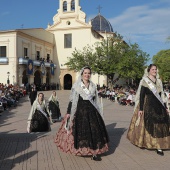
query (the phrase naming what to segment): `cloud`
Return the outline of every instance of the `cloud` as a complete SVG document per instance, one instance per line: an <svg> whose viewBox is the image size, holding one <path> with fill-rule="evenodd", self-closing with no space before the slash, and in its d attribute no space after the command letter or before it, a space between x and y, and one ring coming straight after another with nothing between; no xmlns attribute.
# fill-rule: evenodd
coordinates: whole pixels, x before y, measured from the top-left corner
<svg viewBox="0 0 170 170"><path fill-rule="evenodd" d="M165 3L170 4L170 1L168 0L162 0L158 1L161 3Z"/></svg>
<svg viewBox="0 0 170 170"><path fill-rule="evenodd" d="M0 17L2 17L10 14L11 13L7 11L5 12L0 13Z"/></svg>
<svg viewBox="0 0 170 170"><path fill-rule="evenodd" d="M153 8L153 4L146 4L148 5L130 7L126 10L120 15L116 17L109 19L109 20L113 27L114 31L116 31L124 36L134 40L135 41L139 41L142 39L148 41L156 41L160 42L165 41L168 36L170 36L170 24L169 20L170 14L170 7L165 6L157 7L156 9L155 5Z"/></svg>

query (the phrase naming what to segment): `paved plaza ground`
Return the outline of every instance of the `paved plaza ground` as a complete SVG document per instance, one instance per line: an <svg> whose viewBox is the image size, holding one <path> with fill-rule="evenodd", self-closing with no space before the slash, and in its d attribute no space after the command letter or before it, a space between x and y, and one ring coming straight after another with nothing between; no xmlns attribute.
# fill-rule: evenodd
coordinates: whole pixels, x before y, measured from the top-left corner
<svg viewBox="0 0 170 170"><path fill-rule="evenodd" d="M133 112L133 107L129 106L121 106L117 103L113 103L107 99L103 99L104 107L104 119L110 139L109 147L109 151L102 155L102 161L96 162L90 159L90 157L85 157L75 156L61 152L55 145L54 140L57 131L61 123L59 122L52 124L52 131L47 133L32 133L30 134L26 133L27 119L31 107L27 96L19 100L18 106L7 111L4 111L0 117L0 170L70 170L170 170L170 151L166 151L164 156L157 155L155 151L140 149L131 144L126 138L127 131ZM59 98L62 117L66 112L70 91L56 91ZM50 97L52 91L45 91L45 97L46 99Z"/></svg>

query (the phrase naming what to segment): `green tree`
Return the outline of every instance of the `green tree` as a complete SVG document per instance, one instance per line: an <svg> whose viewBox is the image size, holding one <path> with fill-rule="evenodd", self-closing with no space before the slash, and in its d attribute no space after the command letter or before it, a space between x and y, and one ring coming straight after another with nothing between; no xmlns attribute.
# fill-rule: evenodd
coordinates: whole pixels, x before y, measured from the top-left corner
<svg viewBox="0 0 170 170"><path fill-rule="evenodd" d="M154 55L152 60L154 64L156 64L158 67L160 76L163 82L164 81L169 81L170 79L170 49L166 50L162 50L160 51L155 55Z"/></svg>
<svg viewBox="0 0 170 170"><path fill-rule="evenodd" d="M114 78L114 74L117 73L119 74L119 77L136 79L137 78L141 78L143 74L144 67L147 62L149 58L149 55L144 52L139 48L138 44L127 44L127 43L123 41L123 37L116 33L114 36L109 37L101 42L95 43L91 48L88 44L88 46L84 47L82 51L78 50L73 51L72 55L73 56L69 58L69 61L64 65L67 65L69 69L73 70L78 71L84 66L87 65L91 67L94 73L97 73L101 75L106 75L108 78L108 83L109 81L112 85L113 84Z"/></svg>
<svg viewBox="0 0 170 170"><path fill-rule="evenodd" d="M130 44L125 43L121 38L116 40L114 39L116 38L112 37L108 41L104 40L96 49L96 54L97 54L96 58L98 59L96 65L100 65L100 71L104 74L108 76L109 81L113 81L110 83L113 83L114 79L114 73L118 73L120 78L121 77L126 78L139 79L142 77L145 66L149 59L149 55L145 52L142 51L137 43L133 44L129 43Z"/></svg>
<svg viewBox="0 0 170 170"><path fill-rule="evenodd" d="M143 73L143 71L147 62L149 59L149 55L145 52L144 52L140 49L138 44L136 43L134 44L129 44L125 46L124 45L124 50L121 56L121 59L119 63L118 64L117 73L122 77L127 78L138 79L142 77Z"/></svg>
<svg viewBox="0 0 170 170"><path fill-rule="evenodd" d="M105 40L104 40L100 43L96 44L95 49L96 52L95 53L96 62L94 68L95 72L100 73L98 74L110 75L114 73L115 73L116 69L116 64L119 62L120 58L120 49L121 43L120 45L118 41L116 45L114 45L115 39L114 41L112 37Z"/></svg>
<svg viewBox="0 0 170 170"><path fill-rule="evenodd" d="M80 50L75 49L72 54L72 57L69 57L68 62L64 65L67 65L70 70L74 70L77 71L81 70L81 68L85 66L89 66L93 65L94 61L95 63L95 58L94 49L88 45L85 47L84 47L82 51Z"/></svg>

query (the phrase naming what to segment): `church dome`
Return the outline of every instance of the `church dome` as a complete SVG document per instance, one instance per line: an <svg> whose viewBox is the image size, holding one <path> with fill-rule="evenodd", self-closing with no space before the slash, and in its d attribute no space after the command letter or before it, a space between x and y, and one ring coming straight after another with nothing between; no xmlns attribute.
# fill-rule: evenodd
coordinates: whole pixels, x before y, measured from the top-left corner
<svg viewBox="0 0 170 170"><path fill-rule="evenodd" d="M109 21L102 16L103 15L98 14L96 17L91 20L91 22L93 30L101 32L113 32L113 30L112 26Z"/></svg>

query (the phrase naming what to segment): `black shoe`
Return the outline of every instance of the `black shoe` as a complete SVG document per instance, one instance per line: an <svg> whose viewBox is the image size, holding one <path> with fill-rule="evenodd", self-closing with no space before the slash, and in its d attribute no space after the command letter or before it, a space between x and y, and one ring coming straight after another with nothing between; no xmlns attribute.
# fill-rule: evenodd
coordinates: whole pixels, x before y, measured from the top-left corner
<svg viewBox="0 0 170 170"><path fill-rule="evenodd" d="M157 154L163 156L164 156L164 152L161 150L157 150Z"/></svg>
<svg viewBox="0 0 170 170"><path fill-rule="evenodd" d="M93 156L92 156L91 160L97 161L101 161L102 160L101 157L100 157L96 155L95 155Z"/></svg>

